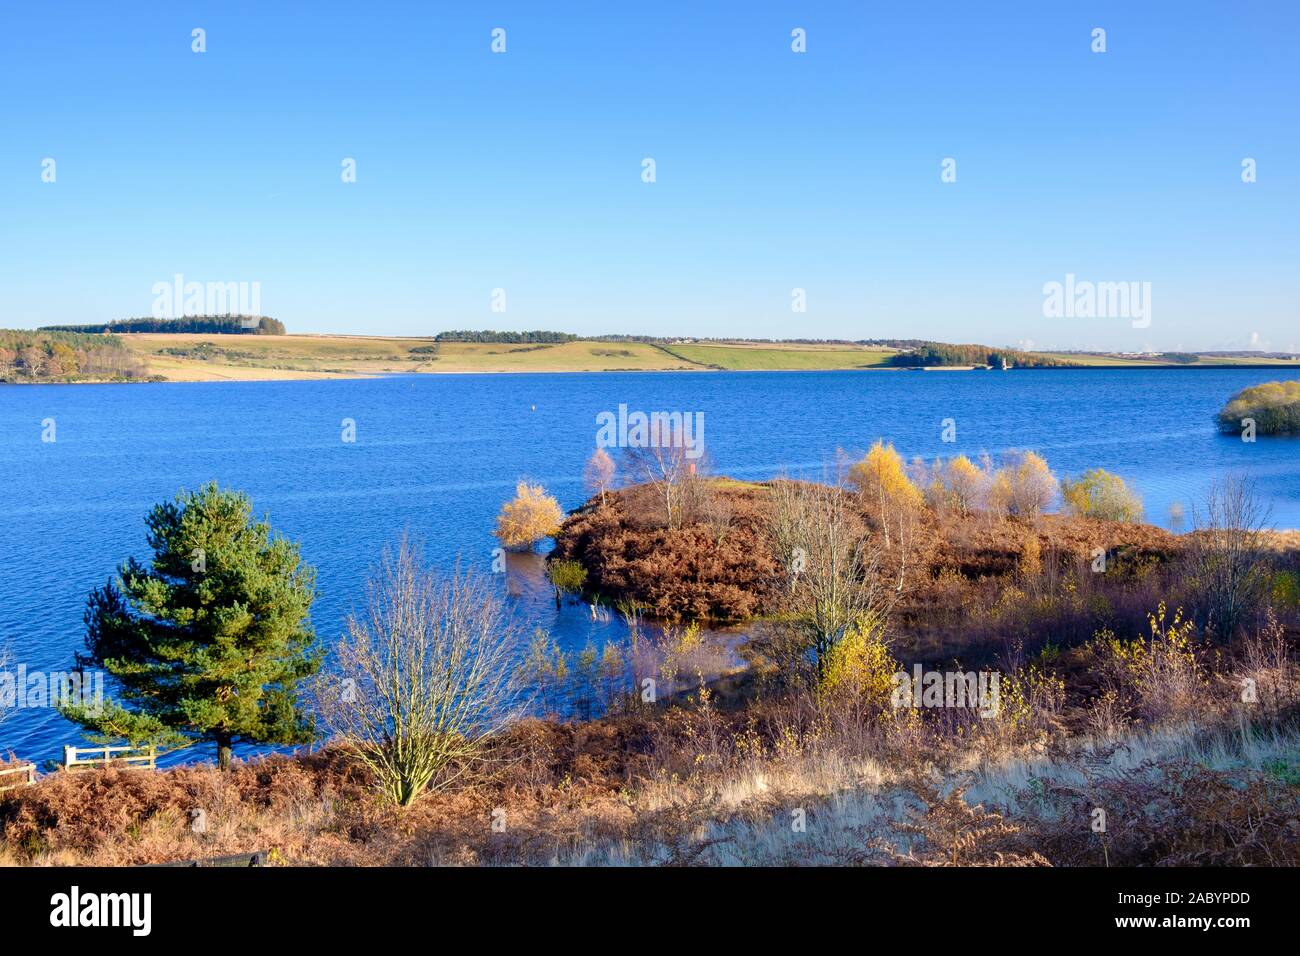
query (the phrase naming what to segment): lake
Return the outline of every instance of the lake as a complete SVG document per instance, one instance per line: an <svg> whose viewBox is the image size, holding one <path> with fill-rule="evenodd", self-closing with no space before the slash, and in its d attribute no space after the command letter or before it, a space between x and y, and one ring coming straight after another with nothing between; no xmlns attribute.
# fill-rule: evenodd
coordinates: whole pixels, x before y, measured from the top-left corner
<svg viewBox="0 0 1300 956"><path fill-rule="evenodd" d="M1025 448L1041 452L1059 476L1099 466L1120 474L1144 496L1149 521L1179 529L1170 509L1181 507L1188 519L1211 479L1233 469L1253 475L1278 527L1300 527L1300 441L1266 437L1252 444L1217 434L1211 417L1234 391L1288 375L1288 370L1081 369L950 372L629 373L409 376L370 380L0 387L0 644L11 647L10 669L66 670L83 639L83 601L129 555L146 558L144 517L152 505L211 479L246 492L279 532L301 543L304 558L318 567L317 632L327 644L340 633L346 614L360 603L363 579L382 546L409 529L437 564L491 568L494 517L521 475L543 483L567 509L582 503L581 470L594 445L597 414L618 410L703 412L705 449L714 472L760 480L783 472L817 478L834 470L837 448L860 453L882 436L909 458ZM537 561L523 558L499 578L528 629L547 628L567 650L622 635L621 621L593 621L587 608L568 606L557 612ZM22 709L0 722L0 751L36 761L61 757L63 743L79 743L78 731L49 709ZM956 443L942 443L943 419L955 421ZM355 421L355 443L343 442L343 419ZM53 420L56 441L41 441L47 418Z"/></svg>

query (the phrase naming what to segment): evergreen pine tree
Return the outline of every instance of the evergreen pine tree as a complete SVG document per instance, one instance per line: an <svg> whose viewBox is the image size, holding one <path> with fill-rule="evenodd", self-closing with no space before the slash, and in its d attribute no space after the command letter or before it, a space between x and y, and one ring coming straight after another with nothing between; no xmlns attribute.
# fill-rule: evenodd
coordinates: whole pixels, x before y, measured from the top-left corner
<svg viewBox="0 0 1300 956"><path fill-rule="evenodd" d="M79 668L101 668L115 680L123 703L64 707L64 714L106 739L181 745L215 742L220 767L228 770L233 743L296 744L313 739L312 719L297 706L297 682L319 670L322 658L308 617L314 591L315 569L302 561L297 545L273 534L267 522L252 520L249 497L210 483L193 493L181 492L174 501L155 506L147 518L148 542L155 555L147 566L130 558L119 568L119 578L90 593L85 614L87 653L76 655Z"/></svg>

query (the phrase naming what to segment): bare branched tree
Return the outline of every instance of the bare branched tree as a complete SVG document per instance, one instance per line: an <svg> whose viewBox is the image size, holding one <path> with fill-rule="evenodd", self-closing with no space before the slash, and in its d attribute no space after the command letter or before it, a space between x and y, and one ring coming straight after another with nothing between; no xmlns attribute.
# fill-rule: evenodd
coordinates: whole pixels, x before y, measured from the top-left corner
<svg viewBox="0 0 1300 956"><path fill-rule="evenodd" d="M680 527L683 515L682 490L684 484L694 472L692 460L688 457L686 448L677 442L655 446L639 446L626 448L626 469L633 478L653 488L661 503L665 526L669 528Z"/></svg>
<svg viewBox="0 0 1300 956"><path fill-rule="evenodd" d="M512 656L520 634L494 590L479 576L458 573L442 578L425 566L418 549L404 537L395 552L386 548L369 585L365 612L349 617L347 634L336 648L336 675L321 679L317 696L322 721L374 774L383 794L401 807L408 805L427 789L442 789L472 769L487 739L517 715L519 696Z"/></svg>
<svg viewBox="0 0 1300 956"><path fill-rule="evenodd" d="M597 448L593 453L586 464L583 475L584 485L589 493L600 495L602 505L607 504L607 493L613 486L616 470L615 463L609 454L602 448Z"/></svg>
<svg viewBox="0 0 1300 956"><path fill-rule="evenodd" d="M787 570L788 609L819 664L827 652L851 629L884 620L891 603L889 589L881 586L878 572L879 554L853 510L851 494L841 486L779 480L772 483L772 506L769 519L769 531L776 555Z"/></svg>
<svg viewBox="0 0 1300 956"><path fill-rule="evenodd" d="M1192 582L1197 594L1199 623L1222 640L1230 640L1253 621L1263 606L1270 570L1263 542L1263 533L1269 521L1271 511L1260 503L1253 481L1234 474L1211 483L1203 509L1193 507L1193 533L1189 535L1187 552Z"/></svg>

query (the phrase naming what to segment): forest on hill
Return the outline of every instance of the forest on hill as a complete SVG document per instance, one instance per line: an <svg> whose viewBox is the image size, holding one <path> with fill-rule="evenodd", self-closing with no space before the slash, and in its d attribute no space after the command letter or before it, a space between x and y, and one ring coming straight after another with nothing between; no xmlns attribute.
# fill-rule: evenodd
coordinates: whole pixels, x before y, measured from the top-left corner
<svg viewBox="0 0 1300 956"><path fill-rule="evenodd" d="M147 317L116 320L105 323L80 325L57 325L42 327L39 332L67 332L92 334L155 333L221 334L254 334L283 335L287 332L283 322L267 316L226 315L222 316L186 316L178 318L159 318Z"/></svg>

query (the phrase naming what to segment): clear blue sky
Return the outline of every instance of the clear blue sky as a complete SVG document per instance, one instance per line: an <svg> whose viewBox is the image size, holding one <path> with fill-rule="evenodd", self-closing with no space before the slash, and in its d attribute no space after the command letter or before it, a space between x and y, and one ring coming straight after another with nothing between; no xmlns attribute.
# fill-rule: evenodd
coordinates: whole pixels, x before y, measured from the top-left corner
<svg viewBox="0 0 1300 956"><path fill-rule="evenodd" d="M424 334L464 327L759 337L915 337L1006 344L1123 348L1295 347L1300 341L1300 3L1274 2L740 3L36 3L2 0L0 13L0 325L21 327L149 314L157 281L260 281L262 309L297 331ZM1135 330L1126 318L1044 318L1042 286L1070 272L1082 280L1151 282L1151 327ZM808 312L791 313L792 288L807 289ZM1090 52L1092 28L1106 28L1107 53ZM792 28L807 30L807 54L790 51ZM492 28L507 30L507 53L490 52ZM340 182L343 158L356 158L358 182ZM939 181L944 157L957 160L957 183ZM1241 183L1244 157L1258 161L1258 182ZM207 30L207 53L191 52L192 28ZM655 158L658 182L641 182L642 158ZM507 312L489 310L495 287L507 290ZM56 159L56 183L41 182L43 158Z"/></svg>

